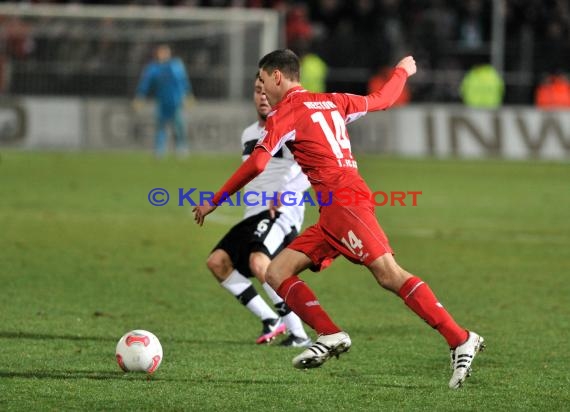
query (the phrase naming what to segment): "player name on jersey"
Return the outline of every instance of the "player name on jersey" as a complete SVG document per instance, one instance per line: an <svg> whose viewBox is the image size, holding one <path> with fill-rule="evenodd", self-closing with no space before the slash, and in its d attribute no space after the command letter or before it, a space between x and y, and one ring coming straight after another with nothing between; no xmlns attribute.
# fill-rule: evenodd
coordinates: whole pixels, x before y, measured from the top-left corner
<svg viewBox="0 0 570 412"><path fill-rule="evenodd" d="M322 109L326 110L331 109L336 109L337 107L333 102L329 101L319 101L317 102L304 102L304 105L310 109L315 109L317 110Z"/></svg>

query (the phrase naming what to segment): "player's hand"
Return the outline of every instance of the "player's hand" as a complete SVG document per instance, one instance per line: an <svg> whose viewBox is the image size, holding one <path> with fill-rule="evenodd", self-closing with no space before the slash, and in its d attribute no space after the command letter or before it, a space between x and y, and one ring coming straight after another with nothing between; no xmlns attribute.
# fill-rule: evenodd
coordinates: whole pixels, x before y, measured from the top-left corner
<svg viewBox="0 0 570 412"><path fill-rule="evenodd" d="M132 108L133 108L135 112L140 112L144 106L144 100L140 98L135 98L132 102Z"/></svg>
<svg viewBox="0 0 570 412"><path fill-rule="evenodd" d="M274 202L272 197L269 203L269 210L270 218L271 220L275 219L276 215L276 213L281 206L282 206L281 201L281 194L279 191L277 194L276 202Z"/></svg>
<svg viewBox="0 0 570 412"><path fill-rule="evenodd" d="M192 211L194 214L194 218L195 222L201 226L203 225L206 216L214 211L217 207L216 205L204 204L206 205L201 205L194 207Z"/></svg>
<svg viewBox="0 0 570 412"><path fill-rule="evenodd" d="M409 77L416 73L417 69L416 67L416 63L413 57L412 56L408 56L404 58L396 65L396 68L402 68L407 71L408 77Z"/></svg>

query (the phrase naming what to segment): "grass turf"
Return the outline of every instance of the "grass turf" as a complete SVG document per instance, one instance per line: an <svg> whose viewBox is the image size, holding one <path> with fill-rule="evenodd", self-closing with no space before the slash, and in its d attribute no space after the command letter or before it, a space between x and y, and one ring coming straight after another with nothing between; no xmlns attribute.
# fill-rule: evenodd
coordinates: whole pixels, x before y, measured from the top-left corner
<svg viewBox="0 0 570 412"><path fill-rule="evenodd" d="M570 164L531 162L412 160L359 156L359 168L373 190L422 191L416 207L380 207L376 211L402 266L427 280L458 322L484 335L489 348L475 360L473 375L459 392L446 389L450 374L446 343L403 305L399 299L377 287L366 270L339 259L322 274L303 274L323 305L353 339L353 351L319 369L304 372L292 369L291 359L298 351L253 344L261 324L216 283L203 264L212 246L242 214L238 207L223 207L207 218L205 228L194 225L189 206L177 207L177 188L215 190L240 162L237 156L194 156L184 160L168 159L159 162L142 153L46 153L3 151L0 161L0 410L324 410L567 410L570 403L568 370L570 234ZM165 359L154 377L122 373L114 361L114 344L125 331L139 327L154 332L163 344ZM171 203L160 208L149 205L146 194L156 186L170 191ZM306 225L316 221L316 209L308 207Z"/></svg>

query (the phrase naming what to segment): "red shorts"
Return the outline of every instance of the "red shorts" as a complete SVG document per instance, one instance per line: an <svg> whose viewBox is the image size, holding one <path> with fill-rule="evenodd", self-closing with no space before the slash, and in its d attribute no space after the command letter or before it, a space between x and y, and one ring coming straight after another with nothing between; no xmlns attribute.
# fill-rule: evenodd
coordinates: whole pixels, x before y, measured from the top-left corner
<svg viewBox="0 0 570 412"><path fill-rule="evenodd" d="M356 207L351 207L335 205L321 207L319 222L308 228L287 247L305 254L311 259L314 265L311 269L318 272L330 265L335 258L341 254L354 263L368 265L381 256L387 253L394 253L386 236L376 218L373 205Z"/></svg>

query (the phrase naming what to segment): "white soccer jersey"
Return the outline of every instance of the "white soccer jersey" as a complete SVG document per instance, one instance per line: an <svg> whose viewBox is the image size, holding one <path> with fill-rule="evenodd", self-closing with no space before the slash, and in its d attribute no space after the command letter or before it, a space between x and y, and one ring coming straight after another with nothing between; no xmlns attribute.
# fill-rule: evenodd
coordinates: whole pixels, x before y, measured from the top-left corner
<svg viewBox="0 0 570 412"><path fill-rule="evenodd" d="M304 191L310 187L310 183L287 147L283 146L271 159L263 172L245 186L243 190L244 194L250 191L259 195L249 197L250 202L259 200L259 205L253 206L246 205L244 219L268 209L269 204L262 202L262 193L266 193L269 198L275 192L294 192L295 195L288 196L287 201L296 205L290 206L282 206L278 211L282 213L277 221L288 234L292 225L300 231L304 217L304 205L298 205ZM261 136L264 129L257 121L244 130L241 137L242 149L242 157L244 161L248 158Z"/></svg>

